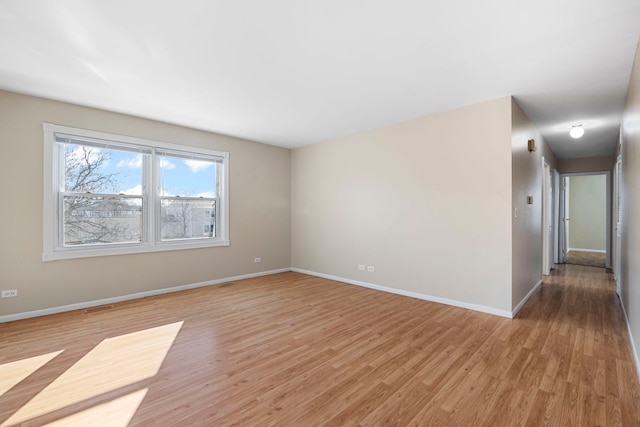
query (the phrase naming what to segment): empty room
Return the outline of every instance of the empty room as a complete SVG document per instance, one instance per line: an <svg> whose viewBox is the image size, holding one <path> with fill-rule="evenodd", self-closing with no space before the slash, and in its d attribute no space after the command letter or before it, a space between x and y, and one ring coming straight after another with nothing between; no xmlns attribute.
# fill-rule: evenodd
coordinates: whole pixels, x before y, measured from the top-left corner
<svg viewBox="0 0 640 427"><path fill-rule="evenodd" d="M0 1L0 142L4 156L0 174L0 426L490 426L640 426L640 3L634 0L542 2L288 1L281 2L36 0Z"/></svg>

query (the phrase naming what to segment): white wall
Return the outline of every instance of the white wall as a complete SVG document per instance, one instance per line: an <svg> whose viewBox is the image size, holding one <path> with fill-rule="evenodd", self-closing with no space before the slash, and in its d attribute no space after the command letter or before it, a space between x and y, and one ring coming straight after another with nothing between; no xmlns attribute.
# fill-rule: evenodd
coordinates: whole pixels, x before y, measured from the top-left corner
<svg viewBox="0 0 640 427"><path fill-rule="evenodd" d="M622 175L621 180L622 202L622 232L621 265L620 277L622 281L622 299L628 318L636 356L636 363L638 363L637 355L640 351L640 186L640 45L636 52L624 113L621 132L622 145L621 149L622 157Z"/></svg>
<svg viewBox="0 0 640 427"><path fill-rule="evenodd" d="M507 97L496 100L294 150L292 156L292 266L296 268L459 302L506 313L511 313L511 99ZM358 271L358 264L375 266L375 272Z"/></svg>
<svg viewBox="0 0 640 427"><path fill-rule="evenodd" d="M0 299L0 317L68 305L272 270L290 267L290 150L114 113L0 91L0 141L3 159L0 177L0 289L18 289L18 298ZM230 246L213 248L42 262L43 166L43 122L230 152ZM262 263L254 264L253 257L262 257Z"/></svg>
<svg viewBox="0 0 640 427"><path fill-rule="evenodd" d="M570 223L568 240L569 250L576 249L583 249L597 251L606 251L607 211L607 175L602 175L569 176L569 201Z"/></svg>

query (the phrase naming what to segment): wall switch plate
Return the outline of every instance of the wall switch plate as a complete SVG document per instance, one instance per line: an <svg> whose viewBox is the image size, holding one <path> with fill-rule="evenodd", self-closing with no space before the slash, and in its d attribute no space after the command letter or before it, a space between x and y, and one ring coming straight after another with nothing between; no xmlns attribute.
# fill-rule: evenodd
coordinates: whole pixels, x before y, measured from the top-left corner
<svg viewBox="0 0 640 427"><path fill-rule="evenodd" d="M367 269L368 272L373 272L375 271L375 267L373 266L368 266Z"/></svg>
<svg viewBox="0 0 640 427"><path fill-rule="evenodd" d="M11 290L2 290L1 293L1 298L17 297L18 293L17 289L13 289Z"/></svg>
<svg viewBox="0 0 640 427"><path fill-rule="evenodd" d="M256 257L255 259L254 257L254 263L259 263L261 262L261 258L260 257Z"/></svg>
<svg viewBox="0 0 640 427"><path fill-rule="evenodd" d="M359 264L358 266L358 270L361 271L365 271L365 265Z"/></svg>

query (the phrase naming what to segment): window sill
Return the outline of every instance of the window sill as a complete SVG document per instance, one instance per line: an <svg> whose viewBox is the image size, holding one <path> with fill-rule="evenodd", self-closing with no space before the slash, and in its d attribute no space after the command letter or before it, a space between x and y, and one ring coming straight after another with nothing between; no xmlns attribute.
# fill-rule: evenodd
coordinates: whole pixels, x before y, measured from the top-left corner
<svg viewBox="0 0 640 427"><path fill-rule="evenodd" d="M42 261L47 262L58 260L95 257L157 252L192 249L208 248L213 247L229 246L229 240L214 240L216 241L182 242L163 242L162 244L150 245L131 245L127 246L91 248L92 249L80 248L71 248L59 251L43 252Z"/></svg>

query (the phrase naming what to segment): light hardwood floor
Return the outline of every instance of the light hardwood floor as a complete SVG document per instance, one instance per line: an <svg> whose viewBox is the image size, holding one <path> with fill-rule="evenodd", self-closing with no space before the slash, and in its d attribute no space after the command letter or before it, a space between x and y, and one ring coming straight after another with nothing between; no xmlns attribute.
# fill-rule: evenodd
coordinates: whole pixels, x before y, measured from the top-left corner
<svg viewBox="0 0 640 427"><path fill-rule="evenodd" d="M359 425L537 426L640 425L639 387L624 319L608 272L600 268L567 265L559 267L512 321L502 318L293 273L287 273L116 304L112 308L88 313L78 311L0 325L0 425L195 426L280 426Z"/></svg>

